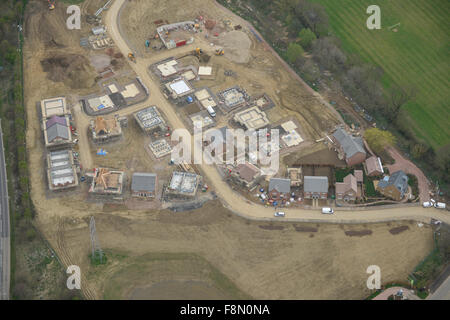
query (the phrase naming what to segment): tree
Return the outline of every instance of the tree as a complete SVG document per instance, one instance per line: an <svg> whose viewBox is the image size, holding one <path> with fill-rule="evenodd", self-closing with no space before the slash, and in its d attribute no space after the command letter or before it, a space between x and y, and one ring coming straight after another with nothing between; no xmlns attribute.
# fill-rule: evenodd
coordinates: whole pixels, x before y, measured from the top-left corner
<svg viewBox="0 0 450 320"><path fill-rule="evenodd" d="M364 134L364 137L372 150L377 153L379 153L383 151L386 147L391 146L395 143L396 140L394 136L388 131L383 130L376 128L371 128L367 130L366 130Z"/></svg>
<svg viewBox="0 0 450 320"><path fill-rule="evenodd" d="M307 49L311 48L312 43L315 39L316 41L316 35L308 28L304 28L306 29L302 29L299 33L298 36L300 39L300 43L303 48Z"/></svg>
<svg viewBox="0 0 450 320"><path fill-rule="evenodd" d="M321 68L332 71L338 71L344 69L346 61L346 56L340 49L337 44L337 39L333 37L326 37L315 40L312 47L312 51L314 58Z"/></svg>
<svg viewBox="0 0 450 320"><path fill-rule="evenodd" d="M289 62L294 63L304 54L304 51L301 45L294 43L290 43L287 50L287 57Z"/></svg>
<svg viewBox="0 0 450 320"><path fill-rule="evenodd" d="M416 91L414 87L410 86L405 86L395 85L391 91L390 98L390 105L386 113L390 120L394 120L398 117L401 107L416 96Z"/></svg>

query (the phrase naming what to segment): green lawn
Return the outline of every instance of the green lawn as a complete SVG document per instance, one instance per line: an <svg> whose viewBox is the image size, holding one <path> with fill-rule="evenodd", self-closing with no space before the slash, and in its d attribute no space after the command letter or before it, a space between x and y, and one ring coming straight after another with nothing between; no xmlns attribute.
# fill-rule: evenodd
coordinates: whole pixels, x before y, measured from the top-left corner
<svg viewBox="0 0 450 320"><path fill-rule="evenodd" d="M394 84L414 86L417 90L416 98L405 106L408 113L411 125L416 135L426 141L435 149L450 143L450 109L449 105L450 45L448 32L450 25L448 18L450 13L450 2L446 0L375 0L314 0L324 5L330 18L330 24L333 31L342 41L343 48L350 53L358 53L363 60L379 65L384 69L383 85L388 88ZM366 12L367 7L372 4L380 5L381 11L381 30L367 30L366 21L369 16ZM391 31L388 27L401 22L397 32Z"/></svg>

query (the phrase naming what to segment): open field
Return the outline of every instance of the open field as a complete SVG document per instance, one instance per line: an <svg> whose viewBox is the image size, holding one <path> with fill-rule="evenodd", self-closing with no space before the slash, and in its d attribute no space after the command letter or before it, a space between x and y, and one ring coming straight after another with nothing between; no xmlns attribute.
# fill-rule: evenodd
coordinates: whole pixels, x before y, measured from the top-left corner
<svg viewBox="0 0 450 320"><path fill-rule="evenodd" d="M432 231L429 226L418 227L416 222L407 222L384 224L348 225L312 224L249 221L238 217L227 210L217 201L212 201L199 210L173 213L168 211L119 211L95 214L99 240L108 255L108 264L94 267L87 261L90 248L88 219L76 218L40 219L51 243L64 243L64 250L72 262L80 266L96 298L177 298L174 288L182 282L196 286L198 295L189 298L201 298L206 286L218 297L222 295L229 297L248 295L256 299L362 299L370 293L366 286L366 267L372 264L378 264L382 271L382 283L404 281L413 268L433 248ZM404 225L409 227L406 231L393 235L389 230ZM354 231L370 230L371 234L360 236L350 236ZM158 288L163 292L158 297L152 288Z"/></svg>
<svg viewBox="0 0 450 320"><path fill-rule="evenodd" d="M325 6L330 19L330 23L334 32L342 41L344 49L350 53L357 53L366 61L371 62L382 67L384 71L383 83L385 88L390 88L395 84L413 86L417 94L414 100L405 105L411 126L417 136L430 144L435 150L450 143L450 127L447 122L450 117L450 111L448 100L450 92L449 68L449 37L448 32L450 25L448 18L450 11L450 3L445 0L424 1L420 0L400 0L396 1L380 0L375 3L369 0L358 1L344 0L339 1L329 0L315 0ZM370 16L366 12L367 7L372 4L380 5L382 30L367 30L366 25L366 19ZM401 24L395 28L388 29L397 23ZM397 28L397 32L392 31Z"/></svg>

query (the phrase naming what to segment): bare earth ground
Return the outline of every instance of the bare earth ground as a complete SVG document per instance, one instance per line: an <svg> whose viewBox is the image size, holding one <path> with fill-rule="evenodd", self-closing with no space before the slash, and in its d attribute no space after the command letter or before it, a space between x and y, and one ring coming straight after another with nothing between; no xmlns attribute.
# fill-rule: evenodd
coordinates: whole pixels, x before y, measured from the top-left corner
<svg viewBox="0 0 450 320"><path fill-rule="evenodd" d="M154 212L116 212L95 214L99 240L109 257L107 266L89 267L87 254L90 247L87 219L67 220L62 231L61 224L50 222L40 227L47 231L51 243L65 242L64 248L73 263L80 265L97 298L117 297L127 298L134 289L168 280L214 282L197 270L187 271L183 264L178 265L168 264L166 254L191 253L202 257L230 279L242 292L256 299L352 299L363 298L370 293L366 286L367 275L366 270L369 265L376 264L381 268L383 282L404 281L407 275L432 247L431 227L419 228L416 223L369 224L364 226L342 226L323 224L318 225L274 223L247 221L230 213L218 202L209 202L202 210L174 213L166 211ZM359 237L345 235L346 230L371 230L372 234ZM136 260L143 255L161 253L161 258L149 266L150 259ZM392 228L406 224L410 228L394 236L389 232ZM149 267L152 272L132 272L133 265L142 270ZM172 273L158 271L158 267L163 270L170 268ZM304 229L305 226L312 226L318 230ZM150 289L147 297L155 297Z"/></svg>
<svg viewBox="0 0 450 320"><path fill-rule="evenodd" d="M254 298L271 299L329 298L333 299L362 298L369 293L365 287L367 266L373 264L381 266L383 282L403 280L412 269L433 247L431 228L418 228L413 222L408 230L396 235L389 234L390 225L382 224L362 226L311 225L318 228L317 232L298 232L294 224L284 223L273 229L268 222L247 221L232 214L217 201L206 204L203 208L190 212L174 213L167 211L132 211L123 206L107 207L100 203L85 202L86 185L78 192L66 193L61 196L48 196L43 160L44 148L35 102L47 97L72 94L71 103L78 96L88 94L98 89L93 80L96 74L91 57L73 66L73 77L49 78L49 73L44 71L41 61L53 56L72 54L89 57L92 53L79 47L79 38L89 32L89 25L83 22L81 31L70 31L65 28L65 9L61 3L53 12L49 13L46 4L41 1L31 1L28 7L25 29L24 63L27 118L27 145L33 202L37 213L37 223L65 265L76 264L82 268L83 292L87 298L104 298L108 290L107 283L129 277L128 285L118 284L116 294L121 297L155 297L151 289L160 280L194 281L197 291L214 290L216 296L240 297L244 294ZM207 84L215 91L240 84L252 94L267 92L278 106L269 112L269 117L274 121L289 114L297 116L307 140L316 139L335 122L333 115L298 85L273 56L250 36L251 42L249 59L246 63L238 64L225 57L212 57L211 63L217 70L217 79ZM209 1L196 0L181 8L182 1L141 1L126 6L122 14L122 26L140 26L132 31L132 42L143 45L147 26L153 33L152 21L165 18L172 22L190 19L201 13L218 19L226 15ZM97 157L85 131L80 131L80 154L83 167L90 168L100 164L129 170L155 170L164 177L168 172L163 162L154 161L147 157L143 148L146 142L132 123L125 131L123 141L104 147L111 153L105 158ZM212 266L204 267L205 262L199 262L204 270L217 270L230 280L238 289L222 289L215 278L196 270L195 263L191 273L182 271L177 264L168 265L167 257L144 267L153 270L142 279L132 272L121 271L133 264L139 264L139 257L154 253L195 254ZM90 215L95 215L100 243L109 255L108 265L92 267L88 260L90 242L87 222ZM89 119L74 103L73 110L78 129L86 128ZM361 237L349 237L343 232L352 228L371 229L373 234ZM82 6L92 14L100 1L88 1ZM236 71L238 78L225 77L222 72L229 69ZM171 292L177 291L174 283L164 282ZM156 272L170 267L173 272L164 274ZM175 53L161 51L161 59ZM194 8L205 8L203 13Z"/></svg>

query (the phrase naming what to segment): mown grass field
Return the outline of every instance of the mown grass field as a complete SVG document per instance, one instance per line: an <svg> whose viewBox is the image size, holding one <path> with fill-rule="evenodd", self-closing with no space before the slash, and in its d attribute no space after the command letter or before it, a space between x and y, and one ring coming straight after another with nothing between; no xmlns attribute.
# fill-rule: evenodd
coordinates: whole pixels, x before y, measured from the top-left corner
<svg viewBox="0 0 450 320"><path fill-rule="evenodd" d="M450 4L449 0L376 0L314 0L324 5L329 16L332 32L341 39L344 49L350 53L357 53L364 60L381 66L384 71L383 85L388 88L394 84L403 85L412 85L417 91L415 99L404 106L408 113L409 122L418 138L425 140L436 150L450 142L450 128L449 121L450 117L449 94L450 54L449 20ZM381 30L367 30L366 21L369 16L366 12L367 7L373 4L380 6L381 12ZM400 22L396 33L388 28Z"/></svg>

